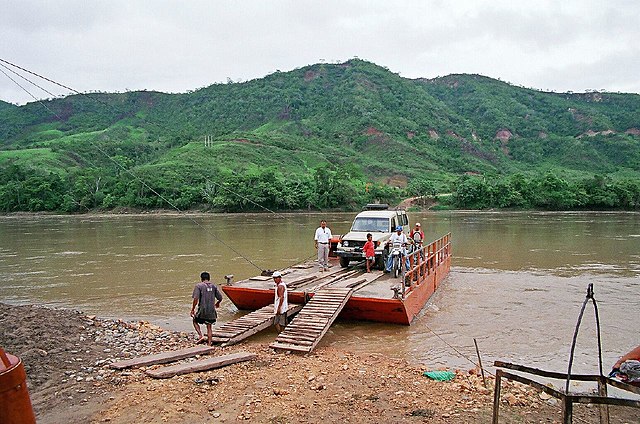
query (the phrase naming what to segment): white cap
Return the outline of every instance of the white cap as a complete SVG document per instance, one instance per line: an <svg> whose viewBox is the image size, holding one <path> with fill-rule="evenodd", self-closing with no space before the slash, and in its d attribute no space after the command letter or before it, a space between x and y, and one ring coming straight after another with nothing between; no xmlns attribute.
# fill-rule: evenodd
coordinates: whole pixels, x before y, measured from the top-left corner
<svg viewBox="0 0 640 424"><path fill-rule="evenodd" d="M278 271L274 271L276 272L273 272L272 276L273 278L282 277L282 274Z"/></svg>

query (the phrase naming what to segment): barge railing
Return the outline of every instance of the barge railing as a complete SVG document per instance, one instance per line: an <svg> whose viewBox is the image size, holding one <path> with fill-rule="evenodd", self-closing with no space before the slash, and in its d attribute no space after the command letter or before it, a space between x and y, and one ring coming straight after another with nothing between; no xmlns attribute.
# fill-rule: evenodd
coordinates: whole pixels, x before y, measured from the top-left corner
<svg viewBox="0 0 640 424"><path fill-rule="evenodd" d="M403 300L407 294L413 290L415 286L420 284L429 276L436 273L438 268L444 261L448 260L451 254L451 233L448 233L442 237L405 256L409 258L409 270L405 272L403 265L402 268L403 272L401 280L403 282L401 293ZM405 258L402 258L401 265L405 264Z"/></svg>

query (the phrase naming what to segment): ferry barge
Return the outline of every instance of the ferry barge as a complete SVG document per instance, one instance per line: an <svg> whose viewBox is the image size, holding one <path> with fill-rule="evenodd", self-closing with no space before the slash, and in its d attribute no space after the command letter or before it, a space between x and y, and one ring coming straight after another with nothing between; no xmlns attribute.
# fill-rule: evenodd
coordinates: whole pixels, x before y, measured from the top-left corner
<svg viewBox="0 0 640 424"><path fill-rule="evenodd" d="M316 303L321 300L325 300L325 305L320 305L321 311L335 310L334 314L338 319L361 320L406 325L410 325L443 280L449 273L451 261L451 234L449 233L429 243L408 255L410 267L397 278L378 270L367 273L362 263L342 268L336 262L327 272L320 272L316 264L312 262L293 266L282 270L283 280L288 285L288 300L290 304L305 305L317 295ZM239 310L258 310L274 303L274 284L272 278L266 274L223 285L222 290ZM332 240L332 252L338 240ZM340 297L340 301L334 300L332 296Z"/></svg>

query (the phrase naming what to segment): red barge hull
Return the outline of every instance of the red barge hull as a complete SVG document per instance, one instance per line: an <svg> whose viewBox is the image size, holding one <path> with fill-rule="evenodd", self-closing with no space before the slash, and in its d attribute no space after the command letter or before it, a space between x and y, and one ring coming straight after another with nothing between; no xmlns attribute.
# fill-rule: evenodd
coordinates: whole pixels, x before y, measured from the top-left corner
<svg viewBox="0 0 640 424"><path fill-rule="evenodd" d="M409 325L420 312L426 303L449 273L451 258L451 251L450 234L447 235L423 247L422 251L413 253L410 257L410 270L396 284L397 298L392 297L394 293L390 290L382 295L388 294L389 298L373 295L360 294L357 290L348 301L338 317L339 319L372 321L377 322ZM245 310L256 310L273 303L274 297L274 288L265 288L245 287L241 284L232 283L221 288L238 309ZM288 299L289 303L305 304L309 297L313 297L313 292L307 292L302 290L290 289ZM386 274L382 280L391 280Z"/></svg>

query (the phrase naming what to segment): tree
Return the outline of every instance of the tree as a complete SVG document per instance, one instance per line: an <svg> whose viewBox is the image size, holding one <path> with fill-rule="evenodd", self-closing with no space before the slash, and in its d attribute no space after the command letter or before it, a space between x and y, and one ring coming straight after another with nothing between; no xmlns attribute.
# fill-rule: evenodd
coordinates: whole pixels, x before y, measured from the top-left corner
<svg viewBox="0 0 640 424"><path fill-rule="evenodd" d="M573 208L584 204L586 194L580 191L576 185L572 185L568 181L557 176L553 172L548 172L537 181L537 194L536 205L551 210L569 210Z"/></svg>
<svg viewBox="0 0 640 424"><path fill-rule="evenodd" d="M452 197L454 205L459 208L482 209L487 208L492 206L491 200L492 196L490 188L484 178L480 177L464 175L457 180L452 189Z"/></svg>
<svg viewBox="0 0 640 424"><path fill-rule="evenodd" d="M411 196L419 198L419 203L423 206L425 205L428 198L435 198L437 194L437 190L435 185L432 181L422 178L418 178L411 180L407 187L407 193Z"/></svg>

